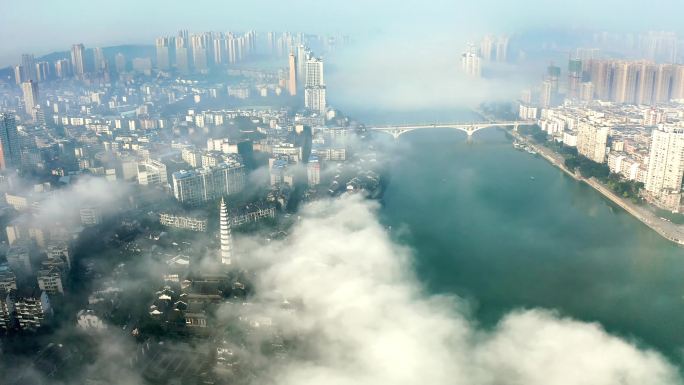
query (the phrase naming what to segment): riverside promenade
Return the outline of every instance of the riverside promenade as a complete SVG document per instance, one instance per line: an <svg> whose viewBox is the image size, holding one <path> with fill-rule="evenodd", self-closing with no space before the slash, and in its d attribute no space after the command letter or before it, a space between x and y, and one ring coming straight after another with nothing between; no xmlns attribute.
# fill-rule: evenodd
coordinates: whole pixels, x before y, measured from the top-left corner
<svg viewBox="0 0 684 385"><path fill-rule="evenodd" d="M590 186L614 203L657 233L666 239L679 245L684 247L684 225L675 224L658 216L647 207L637 205L615 194L606 186L594 178L584 178L565 167L563 157L550 149L540 145L535 144L530 140L517 132L511 131L512 136L519 141L523 142L552 164L573 178Z"/></svg>

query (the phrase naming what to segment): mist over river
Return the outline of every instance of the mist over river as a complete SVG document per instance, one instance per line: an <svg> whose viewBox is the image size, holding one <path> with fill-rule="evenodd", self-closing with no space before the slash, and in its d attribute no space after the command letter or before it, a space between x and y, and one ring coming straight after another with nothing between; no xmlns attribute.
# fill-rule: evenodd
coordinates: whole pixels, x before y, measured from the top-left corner
<svg viewBox="0 0 684 385"><path fill-rule="evenodd" d="M684 250L665 240L589 187L570 178L541 158L514 149L502 129L492 128L479 131L468 141L465 133L445 128L432 128L403 134L396 142L392 154L389 185L384 196L381 221L392 228L393 237L414 249L416 273L426 289L433 294L455 294L470 301L474 319L485 327L491 327L506 313L519 308L546 308L579 320L599 323L609 332L664 353L675 363L682 367L681 348L684 344ZM415 117L369 113L354 117L373 124L426 122L431 114ZM438 121L477 119L472 113L459 111L443 115Z"/></svg>

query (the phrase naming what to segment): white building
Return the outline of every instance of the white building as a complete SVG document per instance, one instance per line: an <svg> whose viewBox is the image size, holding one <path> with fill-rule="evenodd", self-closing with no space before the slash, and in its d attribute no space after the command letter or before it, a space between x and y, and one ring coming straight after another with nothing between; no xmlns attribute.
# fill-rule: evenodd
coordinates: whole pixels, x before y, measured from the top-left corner
<svg viewBox="0 0 684 385"><path fill-rule="evenodd" d="M577 147L578 153L597 163L601 163L605 162L607 141L609 130L607 127L597 127L589 123L584 122L580 122L578 126Z"/></svg>
<svg viewBox="0 0 684 385"><path fill-rule="evenodd" d="M481 77L481 59L478 54L470 50L462 54L461 61L461 66L464 73L469 76L478 78Z"/></svg>
<svg viewBox="0 0 684 385"><path fill-rule="evenodd" d="M576 147L577 145L577 133L575 132L566 131L564 132L563 133L563 138L562 140L564 145L567 146L572 147Z"/></svg>
<svg viewBox="0 0 684 385"><path fill-rule="evenodd" d="M176 215L169 213L160 213L160 224L164 226L187 230L199 232L204 232L207 228L207 219L197 218L186 216Z"/></svg>
<svg viewBox="0 0 684 385"><path fill-rule="evenodd" d="M149 159L138 164L138 184L146 186L158 186L166 188L168 184L168 178L165 164L156 160Z"/></svg>
<svg viewBox="0 0 684 385"><path fill-rule="evenodd" d="M662 206L677 212L680 204L682 177L684 173L684 128L661 125L658 128L653 130L650 150L648 171L645 186L646 191Z"/></svg>
<svg viewBox="0 0 684 385"><path fill-rule="evenodd" d="M215 167L198 169L189 171L185 170L173 173L172 180L175 198L182 203L192 206L196 206L223 196L233 194L243 190L245 183L245 172L244 165L236 160L233 160L219 164Z"/></svg>
<svg viewBox="0 0 684 385"><path fill-rule="evenodd" d="M313 57L306 61L305 88L305 107L310 110L321 114L325 114L327 106L326 99L326 88L324 79L323 64L323 60Z"/></svg>
<svg viewBox="0 0 684 385"><path fill-rule="evenodd" d="M529 106L524 104L520 104L519 109L519 118L525 120L537 119L538 115L538 109L537 107Z"/></svg>
<svg viewBox="0 0 684 385"><path fill-rule="evenodd" d="M103 320L96 315L92 310L80 310L77 314L77 323L78 327L84 330L105 330L107 327Z"/></svg>
<svg viewBox="0 0 684 385"><path fill-rule="evenodd" d="M305 88L305 107L310 110L321 114L325 114L327 106L326 97L326 86L318 87L311 87Z"/></svg>

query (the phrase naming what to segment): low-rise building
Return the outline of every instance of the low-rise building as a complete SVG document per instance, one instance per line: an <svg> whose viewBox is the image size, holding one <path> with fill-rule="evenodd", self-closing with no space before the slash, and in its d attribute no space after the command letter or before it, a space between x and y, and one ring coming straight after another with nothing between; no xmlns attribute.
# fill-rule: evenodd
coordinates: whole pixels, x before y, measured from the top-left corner
<svg viewBox="0 0 684 385"><path fill-rule="evenodd" d="M200 218L188 216L178 215L171 213L164 212L159 214L160 216L160 224L164 226L181 229L199 232L204 232L207 230L207 226L208 220L205 218Z"/></svg>

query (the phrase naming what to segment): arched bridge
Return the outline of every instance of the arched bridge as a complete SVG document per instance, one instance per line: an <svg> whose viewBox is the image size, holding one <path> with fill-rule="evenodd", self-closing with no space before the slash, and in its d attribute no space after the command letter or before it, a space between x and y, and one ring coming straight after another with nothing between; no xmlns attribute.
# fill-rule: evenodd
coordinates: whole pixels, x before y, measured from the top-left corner
<svg viewBox="0 0 684 385"><path fill-rule="evenodd" d="M427 124L405 125L374 126L368 128L369 130L390 133L395 139L403 134L409 132L422 129L433 128L451 128L465 132L469 137L479 130L491 127L513 127L514 131L521 125L535 124L535 121L481 121L483 122L465 123L437 123Z"/></svg>

